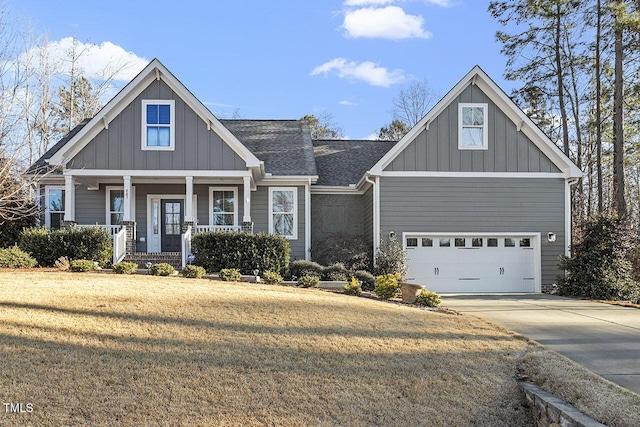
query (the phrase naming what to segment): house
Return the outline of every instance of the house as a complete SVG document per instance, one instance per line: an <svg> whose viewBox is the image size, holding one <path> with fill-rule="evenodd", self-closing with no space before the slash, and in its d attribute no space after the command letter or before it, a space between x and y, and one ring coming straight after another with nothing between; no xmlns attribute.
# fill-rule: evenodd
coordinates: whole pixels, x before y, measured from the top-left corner
<svg viewBox="0 0 640 427"><path fill-rule="evenodd" d="M40 191L44 208L44 225L55 228L67 222L83 226L96 225L110 229L114 240L114 261L126 258L141 262L181 256L183 264L193 233L216 230L278 233L290 239L293 259L311 259L313 246L334 232L364 236L375 252L386 238L400 239L409 256L409 280L440 292L539 292L556 281L558 256L568 253L570 230L570 186L581 177L581 172L479 67L475 67L398 143L375 141L312 141L307 123L299 120L219 120L156 58L94 117L78 126L31 166L27 173L40 175Z"/></svg>

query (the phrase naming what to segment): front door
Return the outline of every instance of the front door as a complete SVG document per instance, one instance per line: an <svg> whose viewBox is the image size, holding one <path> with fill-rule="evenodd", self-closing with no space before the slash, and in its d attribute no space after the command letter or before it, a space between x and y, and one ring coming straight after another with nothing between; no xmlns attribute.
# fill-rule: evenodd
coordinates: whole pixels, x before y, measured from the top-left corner
<svg viewBox="0 0 640 427"><path fill-rule="evenodd" d="M164 252L180 252L182 249L181 238L182 226L184 215L184 201L177 199L161 199L161 250Z"/></svg>

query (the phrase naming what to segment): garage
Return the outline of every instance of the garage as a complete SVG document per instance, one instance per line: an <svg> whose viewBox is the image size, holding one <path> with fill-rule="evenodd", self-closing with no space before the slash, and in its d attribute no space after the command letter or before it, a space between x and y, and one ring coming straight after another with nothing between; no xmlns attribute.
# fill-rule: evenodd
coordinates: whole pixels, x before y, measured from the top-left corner
<svg viewBox="0 0 640 427"><path fill-rule="evenodd" d="M433 291L442 293L451 292L505 292L509 293L522 292L540 292L539 277L540 265L539 234L483 234L403 233L403 245L408 255L408 282L420 284Z"/></svg>

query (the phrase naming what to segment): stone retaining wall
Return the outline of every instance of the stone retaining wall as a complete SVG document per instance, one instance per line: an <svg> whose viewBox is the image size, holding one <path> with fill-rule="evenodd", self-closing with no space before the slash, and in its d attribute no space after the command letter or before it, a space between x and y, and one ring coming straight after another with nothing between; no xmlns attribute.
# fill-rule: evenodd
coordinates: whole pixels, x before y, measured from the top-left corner
<svg viewBox="0 0 640 427"><path fill-rule="evenodd" d="M583 413L554 395L545 391L530 383L518 382L519 386L524 390L527 399L538 427L558 426L565 427L589 427L606 426Z"/></svg>

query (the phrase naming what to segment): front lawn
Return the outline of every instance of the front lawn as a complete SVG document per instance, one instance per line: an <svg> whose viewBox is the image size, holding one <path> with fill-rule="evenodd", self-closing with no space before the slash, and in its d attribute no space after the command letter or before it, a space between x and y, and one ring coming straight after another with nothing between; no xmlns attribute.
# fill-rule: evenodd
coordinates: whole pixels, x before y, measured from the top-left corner
<svg viewBox="0 0 640 427"><path fill-rule="evenodd" d="M514 378L518 366L533 349L538 355L541 349L512 333L471 316L438 313L375 300L345 296L317 290L265 285L222 283L204 279L28 271L0 272L0 401L32 405L32 412L8 413L0 406L0 425L328 425L534 425Z"/></svg>

